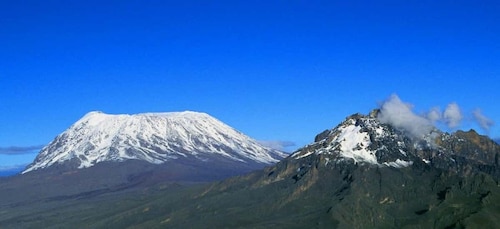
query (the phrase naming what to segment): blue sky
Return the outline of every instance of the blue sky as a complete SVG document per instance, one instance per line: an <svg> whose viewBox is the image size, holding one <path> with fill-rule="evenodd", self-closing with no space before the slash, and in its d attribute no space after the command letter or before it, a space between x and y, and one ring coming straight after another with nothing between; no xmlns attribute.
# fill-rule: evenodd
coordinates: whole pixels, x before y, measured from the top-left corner
<svg viewBox="0 0 500 229"><path fill-rule="evenodd" d="M441 126L446 131L474 128L495 138L500 137L500 129L496 126L481 131L471 112L480 107L483 115L496 122L500 121L500 109L498 105L500 72L500 1L244 1L62 1L20 1L8 0L0 3L0 167L31 162L36 154L32 147L46 144L89 111L98 110L108 113L164 112L189 110L206 112L258 140L294 142L290 150L311 142L316 134L337 124L353 112L367 113L395 93L404 101L412 104L414 112L422 114L437 106L444 110L448 104L455 102L464 115L461 125L452 129Z"/></svg>

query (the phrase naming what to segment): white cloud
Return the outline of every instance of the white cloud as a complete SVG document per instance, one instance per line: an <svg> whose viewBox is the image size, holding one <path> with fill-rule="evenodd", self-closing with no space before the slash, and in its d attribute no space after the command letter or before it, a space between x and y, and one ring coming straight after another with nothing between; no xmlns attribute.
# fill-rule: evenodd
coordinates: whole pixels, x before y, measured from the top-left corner
<svg viewBox="0 0 500 229"><path fill-rule="evenodd" d="M428 112L427 117L432 123L434 123L442 119L442 115L441 111L439 107L434 107Z"/></svg>
<svg viewBox="0 0 500 229"><path fill-rule="evenodd" d="M474 118L478 123L481 127L482 128L487 131L494 125L494 122L490 119L482 114L482 112L480 109L476 109L472 112Z"/></svg>
<svg viewBox="0 0 500 229"><path fill-rule="evenodd" d="M21 170L25 168L29 164L17 164L15 165L0 165L0 172L16 170Z"/></svg>
<svg viewBox="0 0 500 229"><path fill-rule="evenodd" d="M450 103L446 108L443 114L443 117L445 122L448 126L450 128L454 128L458 127L460 123L463 118L462 114L459 107L457 103Z"/></svg>
<svg viewBox="0 0 500 229"><path fill-rule="evenodd" d="M422 115L418 115L412 111L413 107L412 105L404 102L394 93L391 97L380 106L380 112L378 118L381 122L390 124L399 129L404 130L415 137L422 137L422 135L429 133L435 128L433 124L440 123L445 124L450 129L454 129L459 128L461 121L465 118L458 104L454 102L447 105L447 106L443 113L439 107L433 107L426 113ZM476 109L472 113L473 118L483 130L487 131L494 125L494 121L484 115L480 109Z"/></svg>
<svg viewBox="0 0 500 229"><path fill-rule="evenodd" d="M423 137L423 135L430 133L434 127L429 119L423 117L416 114L412 111L412 106L403 102L395 93L389 99L382 104L378 118L382 123L386 123L390 124L399 129L403 129L413 136L419 138Z"/></svg>
<svg viewBox="0 0 500 229"><path fill-rule="evenodd" d="M45 146L41 145L37 145L35 146L16 146L4 147L0 147L0 154L10 155L25 154L33 153L34 151L38 151L42 149Z"/></svg>
<svg viewBox="0 0 500 229"><path fill-rule="evenodd" d="M293 142L289 141L259 141L257 142L266 147L267 147L285 152L288 147L296 146L297 145Z"/></svg>

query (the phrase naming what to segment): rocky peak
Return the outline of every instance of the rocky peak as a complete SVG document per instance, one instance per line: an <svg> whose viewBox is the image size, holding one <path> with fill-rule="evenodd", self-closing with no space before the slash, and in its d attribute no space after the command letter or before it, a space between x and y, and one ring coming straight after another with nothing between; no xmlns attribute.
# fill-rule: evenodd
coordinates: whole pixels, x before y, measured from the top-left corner
<svg viewBox="0 0 500 229"><path fill-rule="evenodd" d="M457 171L473 170L484 171L488 173L498 173L496 167L500 162L500 146L486 136L480 136L474 129L466 132L461 131L451 134L434 129L421 138L417 138L404 130L395 127L387 123L383 123L377 118L380 111L374 109L369 115L355 114L348 117L334 129L326 130L316 136L314 142L294 152L291 157L296 160L309 157L321 156L325 160L324 164L341 163L350 163L382 167L392 167L399 168L406 167L416 164L423 166L427 165L442 169Z"/></svg>
<svg viewBox="0 0 500 229"><path fill-rule="evenodd" d="M328 155L329 160L337 162L350 162L375 165L380 166L405 167L413 163L411 156L407 153L410 149L412 140L400 131L393 128L389 125L381 123L376 117L377 112L373 111L369 116L357 113L346 118L343 122L333 129L324 131L315 137L315 142L295 152L292 157L298 159L309 156L323 154Z"/></svg>

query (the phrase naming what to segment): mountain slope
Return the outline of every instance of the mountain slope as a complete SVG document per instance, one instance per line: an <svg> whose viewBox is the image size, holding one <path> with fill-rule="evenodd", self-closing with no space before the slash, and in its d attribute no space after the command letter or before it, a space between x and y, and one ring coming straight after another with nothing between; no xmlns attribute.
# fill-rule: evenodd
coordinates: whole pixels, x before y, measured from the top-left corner
<svg viewBox="0 0 500 229"><path fill-rule="evenodd" d="M336 127L318 134L314 142L298 150L288 157L272 166L248 174L235 177L202 187L189 188L176 192L171 189L166 190L150 188L129 195L92 198L52 208L47 211L35 211L31 214L9 216L9 212L0 216L0 224L10 226L36 227L47 221L46 226L89 228L423 228L497 228L500 223L500 194L498 157L500 146L484 136L480 136L474 131L450 133L433 130L421 138L417 138L405 131L380 121L376 111L368 115L353 114Z"/></svg>
<svg viewBox="0 0 500 229"><path fill-rule="evenodd" d="M132 115L110 115L99 112L90 112L53 140L50 144L43 148L35 160L23 173L53 166L62 166L70 168L86 168L105 161L113 161L118 162L133 159L145 161L154 164L159 164L172 160L185 159L211 162L222 160L228 162L266 165L274 163L283 158L284 153L261 146L254 140L246 136L207 114L195 112L151 113Z"/></svg>

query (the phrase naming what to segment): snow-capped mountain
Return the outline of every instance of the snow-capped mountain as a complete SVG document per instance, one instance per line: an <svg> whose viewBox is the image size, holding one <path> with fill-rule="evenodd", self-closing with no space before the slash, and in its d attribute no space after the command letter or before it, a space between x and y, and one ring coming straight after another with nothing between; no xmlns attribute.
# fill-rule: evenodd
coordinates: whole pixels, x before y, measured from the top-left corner
<svg viewBox="0 0 500 229"><path fill-rule="evenodd" d="M316 137L315 142L301 149L293 154L292 158L298 159L313 155L319 155L323 154L328 155L327 160L347 162L352 162L358 164L370 164L380 166L405 167L413 164L413 158L407 153L412 144L410 138L388 125L382 124L374 115L370 116L365 116L356 114L349 117L338 126L330 130L325 131Z"/></svg>
<svg viewBox="0 0 500 229"><path fill-rule="evenodd" d="M416 138L403 129L399 129L389 124L381 122L378 117L379 111L375 110L368 115L357 114L350 116L335 128L326 131L316 136L315 142L300 149L292 154L290 158L299 159L315 155L324 155L325 164L332 163L348 163L372 165L380 167L392 167L399 168L411 166L415 163L424 163L438 168L455 170L461 169L465 163L479 170L499 165L500 146L485 136L478 135L475 131L471 130L467 132L461 131L451 134L443 132L435 128L431 130L421 138Z"/></svg>
<svg viewBox="0 0 500 229"><path fill-rule="evenodd" d="M286 155L281 152L262 146L254 140L205 113L187 111L185 112L155 113L148 113L132 115L112 115L99 112L90 112L57 137L49 144L43 148L33 163L28 166L24 173L56 165L64 164L79 168L84 168L93 166L97 163L108 161L121 161L135 159L155 164L159 164L169 161L188 158L208 162L215 160L223 160L247 164L251 163L265 165L277 162Z"/></svg>

